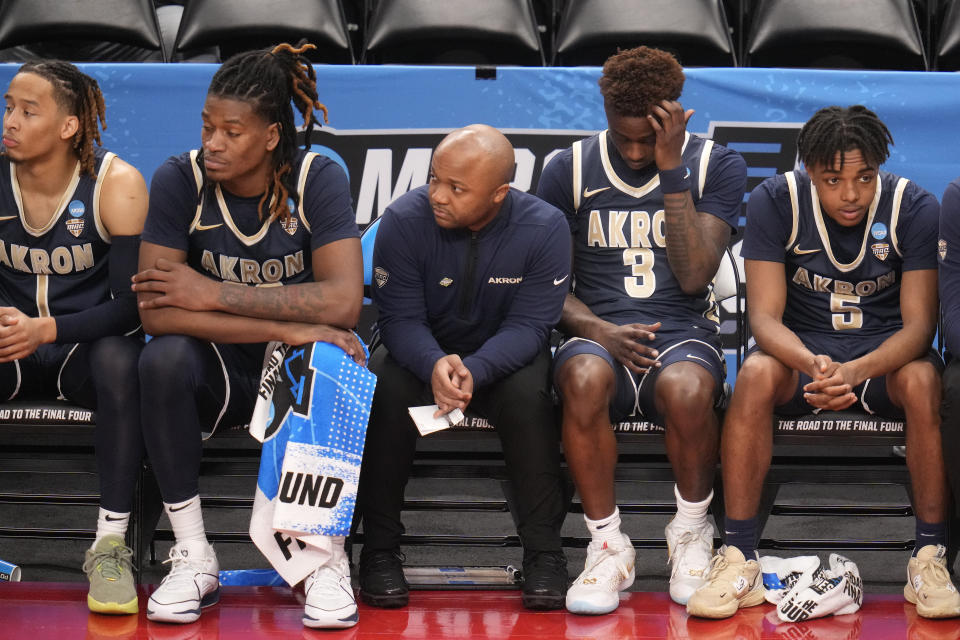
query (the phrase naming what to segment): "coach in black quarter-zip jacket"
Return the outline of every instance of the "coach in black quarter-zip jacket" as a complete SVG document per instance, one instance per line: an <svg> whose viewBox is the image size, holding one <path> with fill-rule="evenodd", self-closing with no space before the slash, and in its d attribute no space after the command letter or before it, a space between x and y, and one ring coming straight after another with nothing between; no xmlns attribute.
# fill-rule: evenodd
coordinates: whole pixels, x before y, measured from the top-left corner
<svg viewBox="0 0 960 640"><path fill-rule="evenodd" d="M405 486L412 467L418 433L406 410L411 406L436 403L442 412L469 408L491 420L501 439L507 470L517 496L518 532L524 547L523 605L536 609L562 608L567 585L566 562L561 548L560 529L565 513L554 412L549 390L549 333L558 320L569 285L571 238L562 212L539 199L509 187L514 171L514 150L501 132L484 125L473 125L450 133L433 152L429 185L407 193L388 207L379 226L375 247L373 298L380 310L378 328L381 344L371 355L370 368L379 376L366 441L357 508L363 520L364 542L360 566L361 597L373 606L404 606L409 598L398 544L404 529L400 516Z"/></svg>

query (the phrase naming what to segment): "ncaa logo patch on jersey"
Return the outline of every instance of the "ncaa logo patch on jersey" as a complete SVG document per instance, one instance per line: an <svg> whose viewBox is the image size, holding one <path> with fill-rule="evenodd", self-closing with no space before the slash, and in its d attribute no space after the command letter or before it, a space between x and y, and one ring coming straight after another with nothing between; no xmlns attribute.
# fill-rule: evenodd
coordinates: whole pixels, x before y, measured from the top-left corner
<svg viewBox="0 0 960 640"><path fill-rule="evenodd" d="M941 260L945 260L947 252L947 241L941 238L938 242L938 253Z"/></svg>
<svg viewBox="0 0 960 640"><path fill-rule="evenodd" d="M889 253L889 243L876 243L871 245L872 251L876 258L884 262Z"/></svg>
<svg viewBox="0 0 960 640"><path fill-rule="evenodd" d="M387 271L381 267L376 267L374 270L374 277L377 285L380 289L387 283L389 276Z"/></svg>
<svg viewBox="0 0 960 640"><path fill-rule="evenodd" d="M79 200L74 200L69 203L67 210L70 216L65 222L66 229L75 237L79 237L82 233L84 229L85 223L83 216L85 212L85 206L83 202Z"/></svg>
<svg viewBox="0 0 960 640"><path fill-rule="evenodd" d="M877 222L872 225L871 230L871 234L874 239L878 240L882 240L886 238L888 233L887 226L882 222Z"/></svg>

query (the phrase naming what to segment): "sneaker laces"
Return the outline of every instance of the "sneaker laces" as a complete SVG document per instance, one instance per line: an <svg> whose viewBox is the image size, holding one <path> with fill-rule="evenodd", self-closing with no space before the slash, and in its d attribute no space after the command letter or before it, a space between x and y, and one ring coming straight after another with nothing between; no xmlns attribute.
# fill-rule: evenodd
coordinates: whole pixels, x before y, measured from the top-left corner
<svg viewBox="0 0 960 640"><path fill-rule="evenodd" d="M132 561L133 553L131 549L125 546L118 545L111 548L107 551L103 550L93 552L83 565L82 570L88 574L96 568L104 579L112 581L118 580L123 572L124 568L131 573L134 569Z"/></svg>
<svg viewBox="0 0 960 640"><path fill-rule="evenodd" d="M179 547L175 546L170 549L168 560L163 560L163 564L171 564L170 572L161 580L161 585L180 586L181 583L192 586L195 584L194 578L197 573L203 573L206 569L210 559L206 556L199 557L186 555Z"/></svg>
<svg viewBox="0 0 960 640"><path fill-rule="evenodd" d="M726 558L723 554L717 552L711 559L710 565L707 578L708 583L712 584L720 579L721 574L729 568L729 564Z"/></svg>
<svg viewBox="0 0 960 640"><path fill-rule="evenodd" d="M939 588L951 583L949 572L945 565L940 562L938 562L936 558L932 558L922 564L920 572L924 586L931 586Z"/></svg>
<svg viewBox="0 0 960 640"><path fill-rule="evenodd" d="M343 575L338 571L332 567L326 565L322 565L315 570L310 576L311 584L307 586L307 591L321 595L333 597L336 596L342 596L344 592L339 583Z"/></svg>
<svg viewBox="0 0 960 640"><path fill-rule="evenodd" d="M672 553L668 554L667 564L671 564L675 557L682 558L686 552L686 548L699 541L705 542L708 546L712 546L712 539L708 539L705 531L685 530L677 540ZM671 579L675 578L680 568L681 562L678 561L672 565Z"/></svg>
<svg viewBox="0 0 960 640"><path fill-rule="evenodd" d="M585 567L584 573L590 573L608 559L612 559L618 569L623 576L627 576L629 572L619 556L624 549L615 547L606 542L604 547L592 540L589 546L595 550L594 554L589 554L589 547L588 550L588 558L593 555L593 561Z"/></svg>

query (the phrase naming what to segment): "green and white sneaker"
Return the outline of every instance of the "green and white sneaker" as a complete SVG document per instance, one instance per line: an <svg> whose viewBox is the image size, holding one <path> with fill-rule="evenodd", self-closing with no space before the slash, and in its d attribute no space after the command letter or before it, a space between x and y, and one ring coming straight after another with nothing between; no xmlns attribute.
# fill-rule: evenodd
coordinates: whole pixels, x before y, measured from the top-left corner
<svg viewBox="0 0 960 640"><path fill-rule="evenodd" d="M103 537L94 548L86 550L83 568L90 583L87 601L90 611L98 613L115 614L136 614L138 610L138 600L133 576L132 551L126 545L123 537L111 534Z"/></svg>

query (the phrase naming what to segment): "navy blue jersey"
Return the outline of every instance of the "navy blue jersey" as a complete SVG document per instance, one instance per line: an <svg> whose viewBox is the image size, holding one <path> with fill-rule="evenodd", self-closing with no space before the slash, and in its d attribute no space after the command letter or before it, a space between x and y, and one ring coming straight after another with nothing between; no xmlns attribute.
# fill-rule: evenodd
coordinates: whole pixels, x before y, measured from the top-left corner
<svg viewBox="0 0 960 640"><path fill-rule="evenodd" d="M262 221L258 209L260 196L246 198L227 193L217 183L202 189L203 178L196 160L197 150L169 159L159 168L152 181L149 212L142 237L144 241L187 252L187 261L190 266L214 279L255 285L300 283L313 280L311 251L330 242L358 235L347 182L342 169L327 157L301 151L293 170L297 178L299 205L289 201L293 214L288 222L280 219L270 221L265 213Z"/></svg>
<svg viewBox="0 0 960 640"><path fill-rule="evenodd" d="M942 329L946 349L953 355L960 355L960 178L953 180L947 187L941 201L938 250L939 260L939 285L943 324Z"/></svg>
<svg viewBox="0 0 960 640"><path fill-rule="evenodd" d="M262 221L258 211L260 196L246 198L233 195L214 184L202 189L202 176L196 161L198 151L194 150L168 159L155 173L151 183L149 210L142 237L144 241L187 252L187 264L212 279L244 283L252 286L301 283L313 280L312 250L335 241L359 236L346 176L341 168L327 157L300 151L293 168L299 196L299 205L289 202L293 213L288 224L280 219L270 220L265 211ZM263 344L254 344L237 347L258 370Z"/></svg>
<svg viewBox="0 0 960 640"><path fill-rule="evenodd" d="M663 329L707 328L718 333L718 321L711 286L696 295L684 294L667 261L664 205L657 169L652 165L636 172L626 165L604 131L589 138L574 143L571 149L561 152L545 169L538 185L538 195L566 213L574 241L575 295L596 315L615 324L663 322ZM739 154L687 132L682 153L684 165L691 171L691 194L697 211L716 215L736 232L746 178L746 166Z"/></svg>
<svg viewBox="0 0 960 640"><path fill-rule="evenodd" d="M14 165L6 158L0 158L0 304L15 307L30 317L55 316L79 312L111 299L107 255L110 248L110 237L100 218L99 203L100 190L115 154L99 148L95 150L95 178L80 174L79 163L55 213L43 228L33 228L26 221Z"/></svg>
<svg viewBox="0 0 960 640"><path fill-rule="evenodd" d="M936 248L939 205L932 195L907 179L881 171L876 182L876 195L863 221L854 227L845 227L836 223L822 211L815 186L803 170L768 178L750 194L742 255L747 259L780 262L786 266L787 294L782 323L800 336L821 337L838 346L837 338L845 340L844 354L851 355L854 348L850 337L862 338L855 350L871 349L903 326L900 310L900 284L903 270L936 269Z"/></svg>
<svg viewBox="0 0 960 640"><path fill-rule="evenodd" d="M442 228L435 223L426 185L401 196L386 209L378 230L373 257L374 277L373 298L380 310L378 323L381 339L394 358L424 381L429 381L435 362L449 353L461 354L477 388L500 379L532 361L547 342L550 330L558 321L569 285L570 234L561 212L535 197L511 188L495 218L479 231Z"/></svg>

